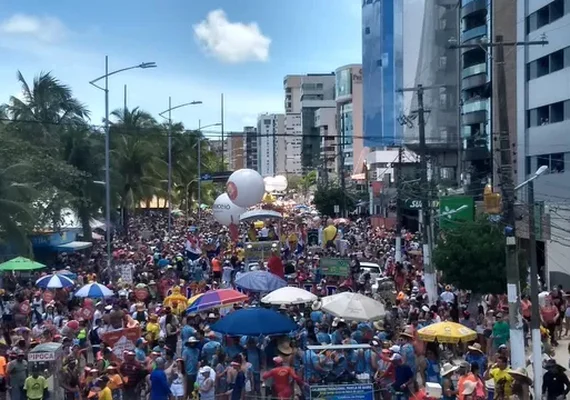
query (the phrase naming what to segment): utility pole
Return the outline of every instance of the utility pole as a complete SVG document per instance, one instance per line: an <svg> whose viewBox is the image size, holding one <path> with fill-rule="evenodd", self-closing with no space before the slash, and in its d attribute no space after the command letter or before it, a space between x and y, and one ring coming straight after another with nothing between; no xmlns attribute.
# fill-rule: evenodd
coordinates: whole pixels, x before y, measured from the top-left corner
<svg viewBox="0 0 570 400"><path fill-rule="evenodd" d="M509 306L509 315L511 350L511 362L512 368L524 368L526 364L525 358L524 337L520 298L520 279L515 230L515 195L513 177L513 146L510 141L504 59L504 47L513 47L549 44L547 40L533 41L517 41L505 42L502 35L497 35L494 42L484 42L449 46L452 48L469 48L480 47L493 49L492 54L496 64L497 97L499 101L498 123L499 127L498 137L500 157L499 171L501 182L501 189L503 201L503 221L505 225L506 248L507 294ZM537 383L535 376L535 388L542 388ZM533 303L538 301L538 297L530 299Z"/></svg>
<svg viewBox="0 0 570 400"><path fill-rule="evenodd" d="M340 118L341 136L341 140L339 145L339 149L340 171L339 169L341 184L341 190L343 194L342 198L341 211L341 217L346 217L346 179L345 172L346 174L344 154L345 136L344 116L341 107L337 107L337 114Z"/></svg>
<svg viewBox="0 0 570 400"><path fill-rule="evenodd" d="M220 118L221 126L221 153L222 167L225 168L224 161L224 95L222 92L221 97L221 114Z"/></svg>
<svg viewBox="0 0 570 400"><path fill-rule="evenodd" d="M397 91L403 92L416 91L418 107L417 111L418 119L419 141L420 171L420 187L427 192L422 195L422 239L423 245L422 249L424 276L424 280L430 304L435 304L438 298L437 283L435 268L431 261L431 255L430 251L432 247L430 241L432 239L430 230L431 216L431 191L429 187L427 165L427 150L425 132L425 114L427 111L424 107L424 94L425 90L440 88L442 86L424 86L420 84L413 88L404 88Z"/></svg>
<svg viewBox="0 0 570 400"><path fill-rule="evenodd" d="M401 262L402 258L402 239L401 235L402 227L401 204L401 195L402 185L401 187L402 176L403 154L404 148L401 146L398 151L398 165L396 181L397 196L396 203L396 227L395 250L395 262Z"/></svg>

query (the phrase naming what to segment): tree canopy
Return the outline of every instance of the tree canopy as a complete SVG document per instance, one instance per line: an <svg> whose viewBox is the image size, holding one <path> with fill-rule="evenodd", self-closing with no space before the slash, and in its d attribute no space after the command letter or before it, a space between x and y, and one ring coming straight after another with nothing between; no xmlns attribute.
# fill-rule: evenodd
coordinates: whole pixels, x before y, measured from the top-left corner
<svg viewBox="0 0 570 400"><path fill-rule="evenodd" d="M458 221L443 230L433 254L433 260L437 269L443 273L443 281L480 294L491 293L504 293L507 285L505 236L501 225L490 221L484 215L474 221ZM521 282L525 282L527 273L526 261L524 255L519 255L519 267Z"/></svg>
<svg viewBox="0 0 570 400"><path fill-rule="evenodd" d="M334 208L336 204L341 210L344 203L347 211L353 209L355 205L354 197L348 194L346 190L343 191L340 187L333 185L323 186L318 187L314 195L313 203L319 212L324 215L331 216L335 216Z"/></svg>
<svg viewBox="0 0 570 400"><path fill-rule="evenodd" d="M104 216L105 201L104 146L105 135L101 127L92 124L87 106L74 96L72 89L50 73L41 72L30 82L18 71L16 79L20 82L22 95L10 97L5 104L0 104L0 216L0 242L7 242L21 254L29 247L28 235L36 230L57 230L62 222L62 210L69 209L75 211L84 229L84 238L91 239L90 219ZM120 209L120 213L112 213L113 222L128 227L128 215L142 202L148 202L155 197L166 198L168 173L168 135L172 134L173 207L197 206L195 200L197 189L197 145L202 147L202 172L213 172L226 169L219 161L220 155L213 153L199 132L188 130L179 122L171 125L159 124L150 113L135 107L115 110L110 114L110 156L111 200L114 210ZM202 192L202 202L212 202L217 193L214 185L204 185Z"/></svg>

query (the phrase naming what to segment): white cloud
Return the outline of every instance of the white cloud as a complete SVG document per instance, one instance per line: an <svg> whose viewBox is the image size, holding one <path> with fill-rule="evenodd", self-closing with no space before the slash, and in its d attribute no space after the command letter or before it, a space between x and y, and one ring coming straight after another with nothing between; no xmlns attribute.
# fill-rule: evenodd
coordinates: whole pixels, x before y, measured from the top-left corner
<svg viewBox="0 0 570 400"><path fill-rule="evenodd" d="M35 39L45 43L54 43L64 38L67 32L66 28L60 20L54 17L44 16L43 17L24 14L15 14L0 23L0 34L8 36L17 36Z"/></svg>
<svg viewBox="0 0 570 400"><path fill-rule="evenodd" d="M241 63L251 61L259 61L264 62L268 60L271 40L261 32L257 23L253 22L247 24L240 22L230 22L223 10L219 9L210 12L205 19L198 24L194 26L194 35L196 39L208 53L213 55L224 62L231 63Z"/></svg>

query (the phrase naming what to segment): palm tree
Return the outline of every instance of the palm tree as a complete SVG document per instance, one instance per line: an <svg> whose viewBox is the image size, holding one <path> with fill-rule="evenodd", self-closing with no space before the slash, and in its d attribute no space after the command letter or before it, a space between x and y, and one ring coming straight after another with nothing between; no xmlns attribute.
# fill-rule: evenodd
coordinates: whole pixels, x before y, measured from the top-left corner
<svg viewBox="0 0 570 400"><path fill-rule="evenodd" d="M38 128L43 140L53 140L52 133L59 130L60 125L69 126L81 126L85 124L85 119L89 118L89 112L86 107L74 97L70 87L62 83L49 73L42 72L34 78L32 87L27 82L20 71L18 71L18 80L21 85L21 97L11 96L7 108L7 112L11 119L28 125L27 131L37 135L36 129L29 129L30 126ZM37 136L28 139L38 140Z"/></svg>

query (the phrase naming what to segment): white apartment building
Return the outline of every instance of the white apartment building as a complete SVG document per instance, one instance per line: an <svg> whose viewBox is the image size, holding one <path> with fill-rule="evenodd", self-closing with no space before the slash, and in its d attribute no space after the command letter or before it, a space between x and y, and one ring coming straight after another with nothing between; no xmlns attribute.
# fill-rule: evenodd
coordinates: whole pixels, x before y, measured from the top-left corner
<svg viewBox="0 0 570 400"><path fill-rule="evenodd" d="M336 126L337 111L336 107L330 107L328 108L320 108L315 112L314 125L318 130L320 135L320 154L321 166L317 171L322 171L328 174L338 174L339 158L339 144Z"/></svg>
<svg viewBox="0 0 570 400"><path fill-rule="evenodd" d="M517 41L527 41L548 40L548 44L544 45L521 46L517 48L517 153L516 157L519 183L523 182L542 165L547 166L549 173L542 176L534 182L536 201L544 201L546 212L550 214L550 239L545 240L543 254L538 254L539 259L544 256L548 286L557 284L570 285L570 269L568 265L570 258L570 173L566 167L570 165L570 0L518 0L517 8ZM518 195L524 201L527 191Z"/></svg>
<svg viewBox="0 0 570 400"><path fill-rule="evenodd" d="M258 136L258 171L263 177L276 175L285 171L285 154L279 154L278 149L285 148L285 114L270 114L266 113L258 116L257 128Z"/></svg>
<svg viewBox="0 0 570 400"><path fill-rule="evenodd" d="M285 139L283 143L285 150L284 154L285 160L285 174L302 175L301 157L302 139L301 108L300 102L301 92L301 75L289 75L284 78L285 102L284 100L285 116Z"/></svg>

